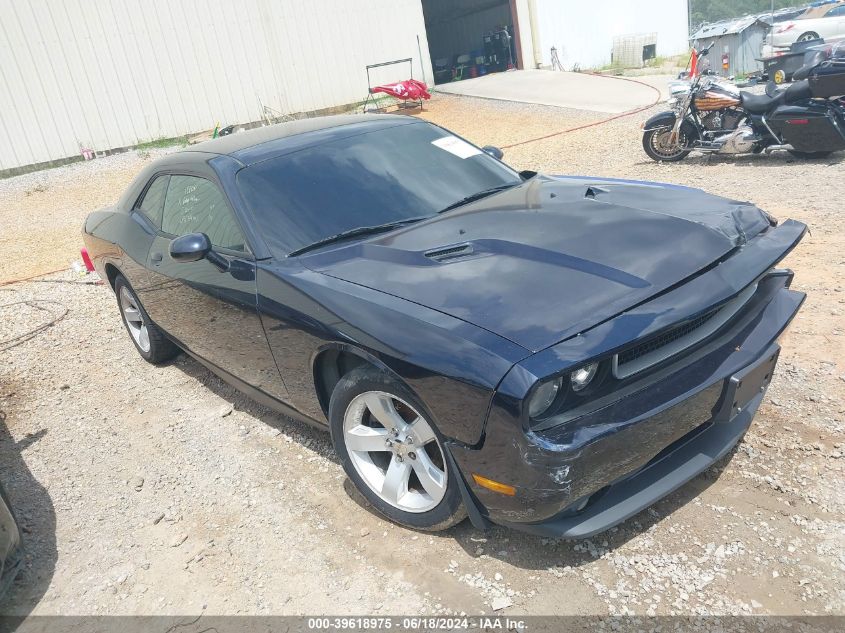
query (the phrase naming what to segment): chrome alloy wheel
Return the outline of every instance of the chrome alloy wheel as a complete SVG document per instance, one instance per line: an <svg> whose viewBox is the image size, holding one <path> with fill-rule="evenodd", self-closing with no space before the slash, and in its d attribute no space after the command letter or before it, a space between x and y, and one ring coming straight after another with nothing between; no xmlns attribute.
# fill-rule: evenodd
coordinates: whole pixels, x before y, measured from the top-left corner
<svg viewBox="0 0 845 633"><path fill-rule="evenodd" d="M150 353L150 341L148 329L143 316L136 300L126 286L122 286L120 290L119 299L120 307L123 313L124 319L128 330L135 342L142 351L146 353Z"/></svg>
<svg viewBox="0 0 845 633"><path fill-rule="evenodd" d="M681 130L673 142L672 128L667 129L658 131L653 134L651 138L651 147L656 154L663 159L671 159L683 154L686 150L686 137Z"/></svg>
<svg viewBox="0 0 845 633"><path fill-rule="evenodd" d="M403 511L419 514L433 509L442 501L447 489L447 474L444 454L431 426L413 407L395 396L381 391L368 391L357 396L350 403L344 415L343 426L343 441L354 468L370 489L386 502Z"/></svg>

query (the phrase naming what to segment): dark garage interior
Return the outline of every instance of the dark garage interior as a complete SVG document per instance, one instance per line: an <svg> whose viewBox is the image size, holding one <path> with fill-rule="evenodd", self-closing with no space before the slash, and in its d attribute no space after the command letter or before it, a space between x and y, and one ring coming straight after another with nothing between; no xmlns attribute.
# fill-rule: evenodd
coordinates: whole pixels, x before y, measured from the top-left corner
<svg viewBox="0 0 845 633"><path fill-rule="evenodd" d="M518 52L518 28L513 0L422 0L427 35L435 84L462 80L521 67Z"/></svg>

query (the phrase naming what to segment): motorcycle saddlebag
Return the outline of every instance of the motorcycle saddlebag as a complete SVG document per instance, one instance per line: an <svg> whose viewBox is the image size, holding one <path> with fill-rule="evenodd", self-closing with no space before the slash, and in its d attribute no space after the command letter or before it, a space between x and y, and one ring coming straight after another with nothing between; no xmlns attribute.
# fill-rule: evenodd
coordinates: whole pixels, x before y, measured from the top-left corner
<svg viewBox="0 0 845 633"><path fill-rule="evenodd" d="M808 78L811 92L813 97L818 98L827 98L845 95L845 62L837 62L817 67Z"/></svg>
<svg viewBox="0 0 845 633"><path fill-rule="evenodd" d="M836 151L845 149L845 121L828 103L808 106L780 106L766 120L770 127L781 136L783 142L791 145L795 150L804 152Z"/></svg>

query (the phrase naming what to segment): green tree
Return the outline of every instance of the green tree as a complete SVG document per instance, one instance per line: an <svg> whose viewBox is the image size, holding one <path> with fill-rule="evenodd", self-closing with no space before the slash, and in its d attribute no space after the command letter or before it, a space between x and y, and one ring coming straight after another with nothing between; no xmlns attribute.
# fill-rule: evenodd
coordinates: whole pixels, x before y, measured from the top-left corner
<svg viewBox="0 0 845 633"><path fill-rule="evenodd" d="M690 0L690 23L694 32L701 24L739 17L751 14L760 14L771 10L771 0ZM775 10L797 5L796 0L774 0Z"/></svg>

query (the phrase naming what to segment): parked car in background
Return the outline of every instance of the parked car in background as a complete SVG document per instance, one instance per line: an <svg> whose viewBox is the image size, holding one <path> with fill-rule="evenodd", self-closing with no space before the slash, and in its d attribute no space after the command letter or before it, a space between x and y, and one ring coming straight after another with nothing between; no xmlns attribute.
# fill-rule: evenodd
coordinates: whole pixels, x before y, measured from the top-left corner
<svg viewBox="0 0 845 633"><path fill-rule="evenodd" d="M684 187L603 178L553 177L507 167L496 148L479 148L437 126L408 116L363 115L302 120L226 136L161 158L142 171L114 208L89 215L83 237L99 273L109 282L131 341L147 362L162 363L183 349L253 398L290 416L327 428L349 479L382 515L414 529L442 530L468 517L480 528L496 523L539 534L583 538L607 529L652 504L723 457L745 434L772 378L780 348L778 341L805 298L789 288L794 275L776 265L804 236L806 225L790 220L780 223L755 206Z"/></svg>
<svg viewBox="0 0 845 633"><path fill-rule="evenodd" d="M22 558L21 541L21 535L11 505L1 484L0 487L0 599L6 593L18 573Z"/></svg>
<svg viewBox="0 0 845 633"><path fill-rule="evenodd" d="M774 49L787 48L793 43L821 39L837 38L845 36L845 3L810 8L799 19L786 21L775 25L771 36L765 39Z"/></svg>

